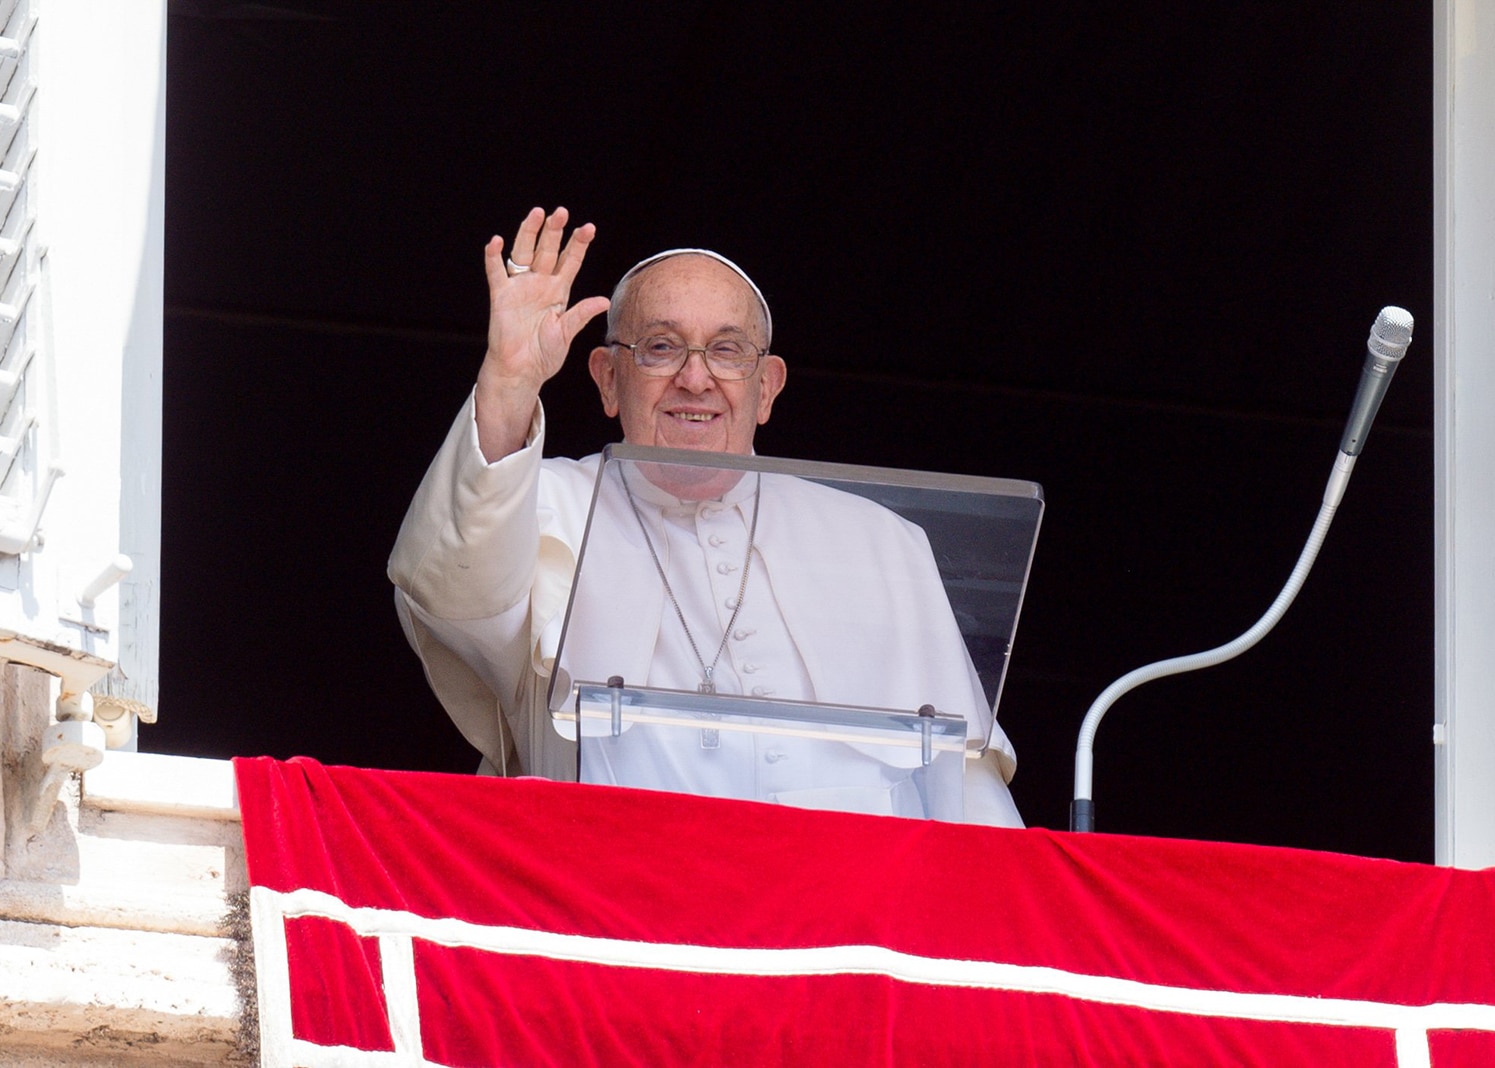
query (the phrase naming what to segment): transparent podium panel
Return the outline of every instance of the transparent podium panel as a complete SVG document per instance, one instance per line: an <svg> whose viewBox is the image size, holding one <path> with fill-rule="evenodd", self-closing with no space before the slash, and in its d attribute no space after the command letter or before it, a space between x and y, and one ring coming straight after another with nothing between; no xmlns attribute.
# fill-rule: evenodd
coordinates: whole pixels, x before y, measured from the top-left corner
<svg viewBox="0 0 1495 1068"><path fill-rule="evenodd" d="M689 784L692 793L814 808L959 821L963 813L963 780L967 729L963 718L927 711L923 714L609 685L582 684L575 687L581 781L619 785Z"/></svg>
<svg viewBox="0 0 1495 1068"><path fill-rule="evenodd" d="M995 717L1043 508L1041 488L1030 482L617 445L603 452L566 612L555 647L548 700L554 728L577 742L579 780L800 805L960 820L965 758L996 748L997 763L1010 769L1011 748Z"/></svg>

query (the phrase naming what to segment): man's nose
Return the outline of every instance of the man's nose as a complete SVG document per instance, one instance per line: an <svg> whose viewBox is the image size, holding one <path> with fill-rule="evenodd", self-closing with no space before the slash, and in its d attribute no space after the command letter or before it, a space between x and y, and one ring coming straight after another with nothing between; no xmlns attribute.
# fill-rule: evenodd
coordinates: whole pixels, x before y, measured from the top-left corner
<svg viewBox="0 0 1495 1068"><path fill-rule="evenodd" d="M701 393L714 386L715 380L706 364L704 352L699 349L688 349L685 361L675 376L675 381L681 388L693 393Z"/></svg>

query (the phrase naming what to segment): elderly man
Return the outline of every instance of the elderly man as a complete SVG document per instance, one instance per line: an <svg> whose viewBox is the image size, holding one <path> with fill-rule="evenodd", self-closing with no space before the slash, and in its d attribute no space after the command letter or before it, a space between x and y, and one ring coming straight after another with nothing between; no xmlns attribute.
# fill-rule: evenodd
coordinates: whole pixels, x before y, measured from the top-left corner
<svg viewBox="0 0 1495 1068"><path fill-rule="evenodd" d="M549 723L544 694L599 460L541 460L545 420L539 390L560 370L576 333L606 309L607 341L591 351L588 365L607 415L618 418L628 444L747 454L786 381L786 363L770 352L772 317L759 289L734 263L706 250L676 250L647 259L625 274L610 300L596 296L570 304L570 290L596 229L588 223L563 240L568 213L533 209L521 224L508 258L498 236L485 249L491 306L487 352L474 389L410 506L389 564L401 621L437 695L464 735L484 756L484 770L574 778L576 750ZM791 637L808 632L790 598L773 592L788 585L796 523L810 522L804 501L741 489L702 513L737 524L709 534L709 543L746 554L720 570L745 570L728 619L709 600L672 587L663 565L649 609L627 622L648 641L652 686L731 677L723 692L743 692L729 635L773 649L782 668L779 697L815 701L820 660ZM879 556L893 550L934 594L927 612L886 612L909 620L898 645L911 661L938 662L940 678L961 678L950 704L971 706L972 734L993 726L974 677L922 536L889 513L869 514L866 503L852 498L862 510L848 516ZM966 819L993 824L1022 825L1005 784L1012 767L1011 747L995 727L991 750L967 773ZM654 538L681 538L680 559L709 544L705 529L674 532L661 523ZM896 583L866 583L880 604L894 605ZM812 804L811 791L784 792L781 801ZM754 626L733 626L745 604ZM774 514L759 536L760 508Z"/></svg>

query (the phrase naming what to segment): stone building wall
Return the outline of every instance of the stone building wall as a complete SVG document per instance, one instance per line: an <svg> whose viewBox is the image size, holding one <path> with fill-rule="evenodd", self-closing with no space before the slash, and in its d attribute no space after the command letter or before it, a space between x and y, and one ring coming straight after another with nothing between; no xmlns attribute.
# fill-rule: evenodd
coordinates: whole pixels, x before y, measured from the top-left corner
<svg viewBox="0 0 1495 1068"><path fill-rule="evenodd" d="M91 771L67 773L54 802L46 780L45 756L57 681L34 668L0 663L0 791L3 795L3 865L0 869L0 1066L253 1063L253 1026L240 1028L252 987L248 941L235 936L234 906L247 895L240 826L229 762L109 750Z"/></svg>

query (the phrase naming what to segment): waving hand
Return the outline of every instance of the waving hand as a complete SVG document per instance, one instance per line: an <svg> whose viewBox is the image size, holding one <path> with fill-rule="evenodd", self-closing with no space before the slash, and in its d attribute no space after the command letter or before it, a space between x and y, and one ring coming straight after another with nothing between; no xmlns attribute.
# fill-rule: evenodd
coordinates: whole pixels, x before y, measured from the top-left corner
<svg viewBox="0 0 1495 1068"><path fill-rule="evenodd" d="M486 460L494 461L522 447L542 385L561 369L573 339L592 318L608 309L607 297L588 297L568 307L570 291L596 229L590 222L574 230L566 241L562 240L569 212L562 206L547 216L539 207L532 209L521 224L507 260L502 237L494 236L484 250L490 305L487 352L477 380L476 402L479 443Z"/></svg>

